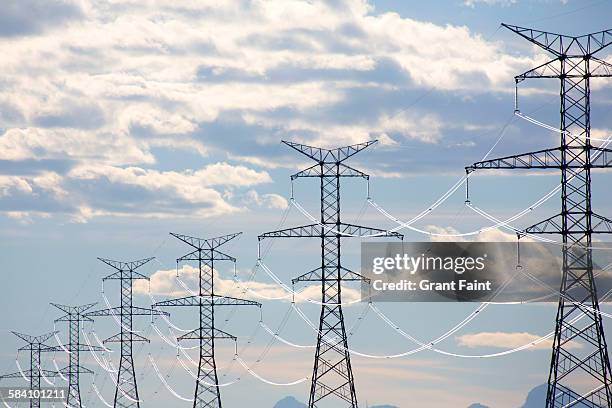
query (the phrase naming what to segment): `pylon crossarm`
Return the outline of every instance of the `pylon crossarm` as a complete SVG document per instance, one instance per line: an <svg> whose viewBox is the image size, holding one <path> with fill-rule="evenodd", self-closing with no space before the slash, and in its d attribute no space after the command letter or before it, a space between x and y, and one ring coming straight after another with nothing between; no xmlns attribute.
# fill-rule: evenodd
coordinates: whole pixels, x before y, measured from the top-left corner
<svg viewBox="0 0 612 408"><path fill-rule="evenodd" d="M119 333L112 336L104 340L103 339L103 344L114 343L138 342L143 342L150 343L150 340L136 333Z"/></svg>
<svg viewBox="0 0 612 408"><path fill-rule="evenodd" d="M127 279L136 280L140 279L149 280L149 277L146 276L140 273L133 270L131 271L127 271L123 270L125 271L119 271L111 274L103 278L103 281L110 280L123 280Z"/></svg>
<svg viewBox="0 0 612 408"><path fill-rule="evenodd" d="M340 267L342 273L341 276L341 280L344 281L357 281L368 282L371 280L370 279L356 272L352 271L347 268L343 267Z"/></svg>
<svg viewBox="0 0 612 408"><path fill-rule="evenodd" d="M25 376L26 378L30 376L31 376L31 370L25 370L21 372L19 372L6 374L0 375L0 380L5 379L23 378Z"/></svg>
<svg viewBox="0 0 612 408"><path fill-rule="evenodd" d="M533 225L525 229L524 232L531 234L559 234L563 233L563 217L561 214L557 214ZM584 234L587 232L584 228L585 219L586 215L583 213L575 213L568 212L566 218L566 227L565 231L569 234ZM612 220L594 213L592 215L592 229L591 233L600 234L607 234L612 233Z"/></svg>
<svg viewBox="0 0 612 408"><path fill-rule="evenodd" d="M518 34L518 35L539 46L545 50L557 56L567 55L570 56L581 56L592 55L600 51L608 46L612 43L612 30L607 30L581 36L575 37L537 30L506 24L501 24L506 28Z"/></svg>
<svg viewBox="0 0 612 408"><path fill-rule="evenodd" d="M61 369L60 371L63 375L76 374L96 374L91 370L87 368L81 366L80 365L76 371L72 371L67 367Z"/></svg>
<svg viewBox="0 0 612 408"><path fill-rule="evenodd" d="M541 78L558 79L562 77L568 79L581 80L585 78L585 70L584 59L568 59L562 60L565 64L564 72L561 71L562 59L556 58L515 77L518 83L526 79ZM612 77L612 65L600 59L592 57L589 63L589 68L590 72L587 76L599 78Z"/></svg>
<svg viewBox="0 0 612 408"><path fill-rule="evenodd" d="M40 371L43 376L52 378L56 377L60 377L61 376L60 372L56 371L47 370L45 369L41 369Z"/></svg>
<svg viewBox="0 0 612 408"><path fill-rule="evenodd" d="M596 147L591 147L592 155L597 157L591 157L591 162L590 166L593 168L607 168L612 167L612 149Z"/></svg>
<svg viewBox="0 0 612 408"><path fill-rule="evenodd" d="M112 260L98 257L97 259L106 264L110 266L118 271L133 271L154 259L154 257L147 258L139 260L126 262Z"/></svg>
<svg viewBox="0 0 612 408"><path fill-rule="evenodd" d="M213 306L235 306L239 305L250 306L256 306L261 307L261 303L254 301L225 296L218 295L214 295L213 300Z"/></svg>
<svg viewBox="0 0 612 408"><path fill-rule="evenodd" d="M81 352L89 352L94 351L101 352L106 351L106 349L102 347L93 345L83 344L80 344L76 345L75 350Z"/></svg>
<svg viewBox="0 0 612 408"><path fill-rule="evenodd" d="M163 311L150 308L145 308L133 306L131 308L131 314L134 316L151 316L162 315L169 316L169 313Z"/></svg>
<svg viewBox="0 0 612 408"><path fill-rule="evenodd" d="M318 282L323 280L322 269L323 268L319 267L302 275L296 278L292 279L293 284L300 282ZM369 279L358 273L350 270L342 266L339 267L341 272L339 280L344 281L369 281ZM331 280L328 277L327 280Z"/></svg>
<svg viewBox="0 0 612 408"><path fill-rule="evenodd" d="M298 178L311 177L320 177L321 175L321 166L320 164L316 164L307 168L292 175L291 176L291 180L294 180Z"/></svg>
<svg viewBox="0 0 612 408"><path fill-rule="evenodd" d="M239 232L216 237L207 239L203 239L181 234L173 233L169 234L185 243L197 249L214 249L239 236L243 233Z"/></svg>
<svg viewBox="0 0 612 408"><path fill-rule="evenodd" d="M526 79L537 78L558 78L561 73L561 63L559 59L554 59L534 68L527 71L522 74L516 76L515 78L518 82L522 81Z"/></svg>
<svg viewBox="0 0 612 408"><path fill-rule="evenodd" d="M403 234L383 229L364 226L357 225L346 223L340 223L338 227L340 233L352 236L363 237L375 236L378 237L393 237L399 239L403 239Z"/></svg>
<svg viewBox="0 0 612 408"><path fill-rule="evenodd" d="M237 262L236 258L222 252L215 249L214 251L213 249L213 256L212 260L217 261L224 261Z"/></svg>
<svg viewBox="0 0 612 408"><path fill-rule="evenodd" d="M201 328L203 329L198 328L186 333L176 339L179 341L192 340L209 339L213 338L218 339L224 339L237 340L237 337L230 334L226 332L216 328L214 330L214 336L210 336L211 328ZM201 337L201 333L207 333L207 335Z"/></svg>
<svg viewBox="0 0 612 408"><path fill-rule="evenodd" d="M190 261L231 261L235 262L236 259L216 249L205 249L201 250L195 250L187 254L177 258L177 262Z"/></svg>
<svg viewBox="0 0 612 408"><path fill-rule="evenodd" d="M591 57L590 62L590 67L591 77L612 77L612 64L595 57Z"/></svg>
<svg viewBox="0 0 612 408"><path fill-rule="evenodd" d="M283 229L262 234L258 238L260 241L264 239L271 238L292 238L315 237L322 237L324 228L319 224L311 224L302 226Z"/></svg>
<svg viewBox="0 0 612 408"><path fill-rule="evenodd" d="M122 308L120 307L111 307L113 308L109 308L91 311L84 314L84 316L89 317L99 317L112 316L121 314Z"/></svg>
<svg viewBox="0 0 612 408"><path fill-rule="evenodd" d="M36 343L36 337L29 335L20 333L13 331L11 333L28 343Z"/></svg>
<svg viewBox="0 0 612 408"><path fill-rule="evenodd" d="M33 336L13 331L12 332L13 334L26 342L30 344L41 344L48 340L49 339L58 332L56 331L55 331L38 336Z"/></svg>
<svg viewBox="0 0 612 408"><path fill-rule="evenodd" d="M377 142L376 140L366 142L335 149L326 149L288 141L281 141L285 144L304 155L319 163L339 163L358 153L359 152Z"/></svg>
<svg viewBox="0 0 612 408"><path fill-rule="evenodd" d="M49 351L54 351L53 347L42 344L36 343L32 343L34 344L29 344L25 346L18 348L18 351L36 351L36 352L40 349L41 353L43 351L47 351L49 348Z"/></svg>
<svg viewBox="0 0 612 408"><path fill-rule="evenodd" d="M65 349L60 346L49 346L45 348L40 350L42 352L65 352Z"/></svg>
<svg viewBox="0 0 612 408"><path fill-rule="evenodd" d="M563 231L562 224L562 216L559 214L557 214L533 225L523 230L527 233L536 234L558 234Z"/></svg>
<svg viewBox="0 0 612 408"><path fill-rule="evenodd" d="M78 306L71 306L63 305L55 303L49 303L53 306L67 314L70 314L79 315L85 311L96 305L98 303L92 303L84 305Z"/></svg>
<svg viewBox="0 0 612 408"><path fill-rule="evenodd" d="M292 279L292 283L294 284L300 282L317 282L322 280L322 269L323 268L319 267L311 271L305 273L301 275L296 278Z"/></svg>
<svg viewBox="0 0 612 408"><path fill-rule="evenodd" d="M54 320L54 322L71 322L75 320L76 318L69 315L66 315L61 317ZM80 315L78 318L81 322L85 321L86 322L94 322L92 321L94 320L89 317L84 315Z"/></svg>
<svg viewBox="0 0 612 408"><path fill-rule="evenodd" d="M152 305L155 307L169 307L190 306L199 306L203 300L203 297L195 296L187 296L189 297L176 298L158 302Z"/></svg>
<svg viewBox="0 0 612 408"><path fill-rule="evenodd" d="M201 259L209 259L213 256L209 254L213 251L209 250L205 250L197 249L193 251L180 257L176 260L177 262L190 261L197 261Z"/></svg>
<svg viewBox="0 0 612 408"><path fill-rule="evenodd" d="M369 175L361 171L354 168L343 163L340 163L339 168L341 177L357 177L369 180Z"/></svg>
<svg viewBox="0 0 612 408"><path fill-rule="evenodd" d="M612 233L612 220L598 214L592 214L593 233L600 234L608 234Z"/></svg>
<svg viewBox="0 0 612 408"><path fill-rule="evenodd" d="M546 149L534 152L509 156L477 162L465 168L469 172L476 170L495 169L530 169L534 168L545 169L560 169L562 165L561 148L554 148L552 149ZM585 164L573 166L576 168L583 168ZM567 167L572 167L569 163Z"/></svg>

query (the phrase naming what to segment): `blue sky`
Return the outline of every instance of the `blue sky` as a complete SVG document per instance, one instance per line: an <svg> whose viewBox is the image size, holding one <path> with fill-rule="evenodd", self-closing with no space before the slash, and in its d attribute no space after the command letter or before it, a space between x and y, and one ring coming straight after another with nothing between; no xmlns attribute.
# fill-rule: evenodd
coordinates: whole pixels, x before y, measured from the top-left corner
<svg viewBox="0 0 612 408"><path fill-rule="evenodd" d="M379 139L378 145L357 155L350 164L370 173L373 199L404 221L427 207L462 176L464 166L482 158L502 135L491 157L556 146L559 136L514 117L514 76L546 60L547 55L498 25L503 22L578 35L608 28L611 1L545 0L335 1L217 1L9 0L0 15L0 220L3 318L0 324L0 367L12 373L18 340L8 330L37 334L52 330L56 314L48 302L75 304L101 301L101 278L111 272L95 257L127 260L157 256L143 271L154 276L152 287L156 299L181 289L173 279L174 259L189 250L167 235L169 231L204 237L244 231L226 250L238 258L238 275L246 277L257 258L257 235L276 228L287 210L286 226L309 223L289 202L289 176L309 162L279 142L284 139L328 147ZM464 360L422 352L407 358L381 361L355 357L353 363L360 402L406 405L406 400L430 407L465 406L477 402L500 408L520 406L529 390L547 380L549 348L540 347L496 359ZM444 350L475 354L499 351L552 331L555 306L493 306L444 343ZM531 204L559 184L558 174L540 173L477 175L471 183L472 201L498 218L505 219ZM139 323L153 340L138 355L142 394L147 407L180 406L151 371L146 356L151 353L181 395L192 393L192 380L176 361L176 352L158 338L145 318ZM435 338L465 317L476 305L436 304L388 304L380 308L418 339ZM288 394L307 400L308 384L277 388L255 380L236 364L228 371L234 345L220 345L219 365L224 379L241 378L239 382L223 389L227 406L240 406L246 394L259 396L253 408L267 408ZM277 342L255 370L272 381L287 382L310 375L312 349L295 349ZM375 354L392 354L415 348L370 312L349 342L355 350ZM317 265L317 241L296 246L294 242L276 242L264 261L286 282ZM462 188L417 226L433 231L471 231L491 224L465 207ZM558 83L537 81L521 84L520 109L548 124L558 124ZM365 184L348 180L343 198L344 218L391 229L394 224L365 203ZM600 79L593 87L592 134L602 138L612 132L612 82ZM258 326L259 311L247 309L228 315L227 330L239 336L241 347ZM593 204L600 214L612 214L609 175L596 174ZM294 311L282 335L305 346L314 342L314 333ZM317 212L317 184L302 180L295 187L296 199L312 212ZM287 301L264 301L264 322L275 328L289 309ZM514 223L524 227L555 213L560 205L558 196ZM243 352L244 360L252 364L271 338L261 329ZM284 292L260 269L250 287L269 296ZM358 269L359 242L348 242L344 252L346 264ZM173 322L184 329L194 327L195 315L186 311L173 314ZM234 294L231 265L220 269L224 290ZM95 379L107 399L113 398L110 382L99 369ZM118 330L110 320L94 324L101 338ZM346 308L348 325L363 312L362 304ZM111 302L118 302L118 288L109 282L105 292ZM93 406L102 406L90 389L91 379L82 386ZM319 316L314 305L300 305L312 320ZM482 339L482 333L497 333L496 347ZM136 302L151 304L143 286ZM500 231L481 239L511 239ZM406 240L429 239L407 231Z"/></svg>

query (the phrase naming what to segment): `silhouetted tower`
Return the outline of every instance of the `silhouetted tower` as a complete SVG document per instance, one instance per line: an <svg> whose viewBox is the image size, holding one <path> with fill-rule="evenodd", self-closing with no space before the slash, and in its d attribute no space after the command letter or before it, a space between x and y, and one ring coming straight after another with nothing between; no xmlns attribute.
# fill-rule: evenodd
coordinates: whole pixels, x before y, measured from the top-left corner
<svg viewBox="0 0 612 408"><path fill-rule="evenodd" d="M314 165L291 176L292 181L298 178L307 177L320 178L320 222L313 224L270 232L260 235L259 240L270 238L292 238L315 237L321 239L321 266L294 279L292 283L303 282L322 282L322 302L319 327L309 401L309 408L316 407L322 400L334 397L349 407L354 408L358 406L343 315L341 291L343 281L361 281L367 279L341 265L341 237L377 235L383 237L392 237L403 238L401 234L378 229L345 223L341 221L340 205L340 179L344 177L356 177L370 180L368 175L345 164L344 161L377 141L372 141L334 149L325 149L284 141L282 142L316 162Z"/></svg>
<svg viewBox="0 0 612 408"><path fill-rule="evenodd" d="M590 93L590 78L612 76L612 66L594 55L612 43L612 30L576 37L551 33L503 24L507 28L553 55L554 59L515 77L517 84L528 78L554 78L560 80L561 114L561 134L559 147L475 163L465 170L469 172L479 169L560 169L562 188L560 213L526 229L526 233L543 234L561 234L563 241L563 271L548 385L546 404L547 408L592 407L612 407L611 373L610 364L594 278L591 246L593 234L612 233L612 221L593 212L591 205L591 169L612 167L612 150L602 147L594 147L591 142ZM591 384L586 390L578 390L588 379ZM573 320L583 313L587 316L583 319ZM581 347L572 347L579 341Z"/></svg>
<svg viewBox="0 0 612 408"><path fill-rule="evenodd" d="M29 406L32 408L39 408L41 404L40 392L41 388L41 380L43 377L52 378L60 376L59 372L43 369L41 365L41 356L43 352L57 351L55 347L49 346L44 343L53 336L56 332L47 333L36 337L16 332L11 332L15 335L27 343L27 346L20 347L19 351L30 351L30 368L27 370L0 376L0 379L7 379L24 378L28 380L30 385L30 390L36 395L33 391L38 391L38 398L31 398Z"/></svg>
<svg viewBox="0 0 612 408"><path fill-rule="evenodd" d="M119 280L121 284L121 301L120 306L85 313L85 317L108 316L114 316L120 325L120 332L103 341L104 344L111 343L120 343L120 360L117 377L114 401L114 408L123 408L140 407L140 403L133 359L133 342L150 342L146 338L136 333L133 329L133 317L158 315L164 313L156 310L133 306L133 281L140 279L150 280L149 278L135 270L155 258L150 258L128 262L124 262L98 258L102 262L115 269L114 273L105 277L102 281L111 280Z"/></svg>
<svg viewBox="0 0 612 408"><path fill-rule="evenodd" d="M81 322L92 322L94 321L90 318L82 314L95 305L95 303L79 306L69 306L51 303L52 305L67 314L55 320L55 322L67 322L69 335L68 344L61 349L67 352L69 361L68 366L60 371L68 380L68 393L66 403L67 407L72 408L82 408L79 380L81 374L94 374L92 371L80 365L80 351L104 351L102 347L80 343ZM55 351L60 351L56 346Z"/></svg>
<svg viewBox="0 0 612 408"><path fill-rule="evenodd" d="M199 340L199 363L193 404L194 408L222 408L215 356L215 339L230 339L235 341L236 337L215 327L215 306L253 305L260 307L260 303L216 294L214 285L215 261L230 261L235 263L236 259L218 250L219 247L241 234L237 233L208 239L203 239L172 233L170 234L193 248L193 251L177 259L177 272L179 263L185 261L197 261L199 276L199 295L161 301L152 306L157 307L195 306L199 308L199 318L200 324L198 328L179 337L178 340Z"/></svg>

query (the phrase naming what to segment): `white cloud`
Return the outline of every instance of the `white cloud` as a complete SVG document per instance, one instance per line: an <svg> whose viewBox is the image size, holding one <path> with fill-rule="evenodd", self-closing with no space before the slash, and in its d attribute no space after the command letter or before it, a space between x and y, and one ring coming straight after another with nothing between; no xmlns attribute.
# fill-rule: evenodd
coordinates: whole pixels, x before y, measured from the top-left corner
<svg viewBox="0 0 612 408"><path fill-rule="evenodd" d="M517 0L464 0L463 4L466 6L474 8L477 4L482 4L490 6L497 5L504 6L508 6L513 5L517 3Z"/></svg>
<svg viewBox="0 0 612 408"><path fill-rule="evenodd" d="M552 338L540 341L542 336L540 336L526 332L479 332L481 333L468 334L456 337L459 345L471 348L484 347L489 347L511 349L527 345L530 346L525 350L540 350L544 349L549 350L552 346ZM567 348L579 348L582 346L579 343L572 341L567 344Z"/></svg>
<svg viewBox="0 0 612 408"><path fill-rule="evenodd" d="M440 25L403 17L396 13L379 13L365 0L342 0L333 5L325 1L277 0L240 3L209 1L100 2L93 0L78 0L73 17L29 36L0 37L3 68L0 77L0 108L4 128L0 140L0 160L19 161L55 160L69 163L73 170L37 181L59 199L65 193L75 197L75 217L81 220L105 214L126 214L130 211L106 208L88 196L87 183L104 179L116 186L137 186L160 195L159 199L169 201L173 196L185 202L212 204L216 214L238 210L238 205L229 201L229 189L250 188L271 180L268 174L247 167L273 168L290 164L265 159L260 148L286 136L312 144L335 146L378 137L383 145L394 146L405 140L437 144L449 127L441 115L429 110L409 109L393 116L378 112L376 119L326 117L322 120L318 113L346 107L355 91L404 91L419 86L440 91L474 93L507 91L508 79L542 59L540 55L521 57L509 56L499 43L487 40L463 26ZM193 172L157 169L166 150L188 151L207 158L214 154L244 163L240 165L209 165ZM246 125L235 132L264 128L260 133L229 136L213 126L224 121ZM277 195L257 193L250 203L280 209L284 204ZM34 182L30 179L3 183L2 195ZM172 213L172 206L153 209L145 215L166 216ZM387 75L376 70L387 65L400 80L390 84ZM372 169L383 177L398 177L396 169ZM66 184L78 180L80 191L70 191ZM234 197L245 197L244 190Z"/></svg>
<svg viewBox="0 0 612 408"><path fill-rule="evenodd" d="M0 159L13 161L33 159L39 160L44 159L84 160L115 164L155 163L155 159L145 146L138 143L126 136L109 134L97 134L93 132L74 129L13 128L7 130L0 138Z"/></svg>
<svg viewBox="0 0 612 408"><path fill-rule="evenodd" d="M285 210L288 206L288 201L283 197L277 194L270 193L262 194L257 193L255 190L249 190L246 195L248 202L254 203L258 206L274 209L278 209Z"/></svg>
<svg viewBox="0 0 612 408"><path fill-rule="evenodd" d="M154 296L189 296L197 293L199 270L189 265L182 265L179 271L179 282L176 269L164 270L159 270L150 275L150 281L134 281L134 293L145 295L150 293ZM267 283L254 280L244 281L239 278L235 280L222 277L217 269L214 270L215 292L219 295L261 301L272 298L276 300L292 302L291 295L277 283ZM321 295L321 285L311 285L299 291L295 298L296 303L304 303L310 300L320 301ZM350 288L342 288L343 302L355 302L361 298L360 291Z"/></svg>

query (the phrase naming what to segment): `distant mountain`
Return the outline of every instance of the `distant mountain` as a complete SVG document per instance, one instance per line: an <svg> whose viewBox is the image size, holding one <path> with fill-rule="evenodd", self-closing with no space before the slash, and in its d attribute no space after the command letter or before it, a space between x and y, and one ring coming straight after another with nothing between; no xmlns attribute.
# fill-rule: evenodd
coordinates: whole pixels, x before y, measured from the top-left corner
<svg viewBox="0 0 612 408"><path fill-rule="evenodd" d="M273 408L307 408L309 407L305 404L300 402L293 397L291 396L287 396L281 400L276 403Z"/></svg>
<svg viewBox="0 0 612 408"><path fill-rule="evenodd" d="M475 403L471 405L467 408L490 408L487 406L483 405L479 403Z"/></svg>
<svg viewBox="0 0 612 408"><path fill-rule="evenodd" d="M526 400L522 407L523 408L540 408L545 406L547 390L547 384L543 384L534 388L529 392Z"/></svg>
<svg viewBox="0 0 612 408"><path fill-rule="evenodd" d="M521 408L540 408L545 406L546 400L547 388L547 384L543 384L534 388L529 392L526 400L524 404ZM591 405L580 403L572 407L576 408L586 408Z"/></svg>
<svg viewBox="0 0 612 408"><path fill-rule="evenodd" d="M281 400L276 403L273 408L308 408L306 404L300 402L291 396L287 396ZM389 405L378 405L374 406L369 407L371 408L398 408L400 407Z"/></svg>

